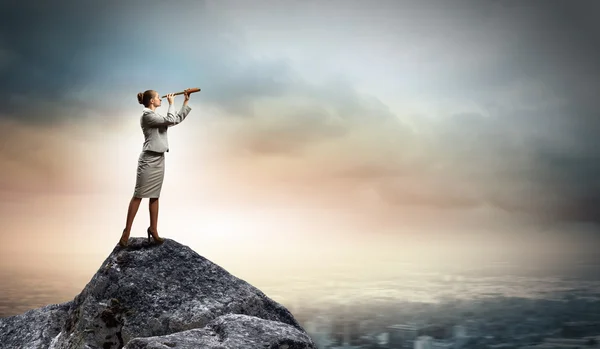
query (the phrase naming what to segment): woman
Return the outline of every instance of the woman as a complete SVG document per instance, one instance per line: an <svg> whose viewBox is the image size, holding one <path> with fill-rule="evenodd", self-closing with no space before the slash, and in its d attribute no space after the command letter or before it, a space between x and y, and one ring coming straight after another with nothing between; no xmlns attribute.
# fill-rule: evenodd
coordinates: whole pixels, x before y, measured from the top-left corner
<svg viewBox="0 0 600 349"><path fill-rule="evenodd" d="M158 202L164 177L165 165L165 157L164 153L169 151L167 132L168 127L173 126L183 121L192 109L187 105L190 98L189 93L184 93L185 98L181 109L176 114L173 106L174 94L167 94L169 105L166 117L156 112L156 108L161 107L161 99L156 91L148 90L143 93L138 93L137 97L140 104L144 105L140 122L145 139L142 151L138 159L137 175L134 193L129 205L127 214L126 225L119 242L120 247L126 247L129 237L131 228L142 198L149 198L150 226L147 230L148 240L152 237L157 244L163 243L163 239L158 234L157 226L158 210L159 206Z"/></svg>

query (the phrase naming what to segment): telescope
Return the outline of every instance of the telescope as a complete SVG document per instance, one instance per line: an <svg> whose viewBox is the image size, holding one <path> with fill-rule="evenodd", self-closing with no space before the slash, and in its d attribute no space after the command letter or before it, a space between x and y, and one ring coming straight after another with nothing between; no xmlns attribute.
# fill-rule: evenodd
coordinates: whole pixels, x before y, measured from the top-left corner
<svg viewBox="0 0 600 349"><path fill-rule="evenodd" d="M191 94L192 93L201 91L201 89L199 88L188 88L183 91L179 92L173 94L174 96L181 95L185 93ZM165 95L160 98L162 99L167 97L167 95Z"/></svg>

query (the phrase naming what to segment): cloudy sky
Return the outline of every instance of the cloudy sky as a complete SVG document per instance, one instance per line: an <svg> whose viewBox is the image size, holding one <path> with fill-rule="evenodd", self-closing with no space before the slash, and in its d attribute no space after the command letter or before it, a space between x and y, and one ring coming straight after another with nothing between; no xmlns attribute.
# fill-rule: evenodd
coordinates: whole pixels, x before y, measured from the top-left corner
<svg viewBox="0 0 600 349"><path fill-rule="evenodd" d="M385 257L424 262L515 258L544 261L593 255L600 215L600 146L599 83L600 41L599 2L486 0L418 1L293 0L285 1L108 1L5 1L0 4L0 222L0 266L9 271L24 265L57 267L61 263L94 271L117 243L125 223L127 206L133 192L137 160L143 142L137 93L152 88L164 94L195 86L203 89L190 99L191 112L185 121L169 130L170 151L166 156L166 176L160 201L159 234L190 246L199 253L251 280L266 265L325 267L337 261L373 262ZM147 199L143 200L131 236L143 236L149 223ZM178 109L184 99L179 95L174 102ZM166 113L166 99L159 112Z"/></svg>

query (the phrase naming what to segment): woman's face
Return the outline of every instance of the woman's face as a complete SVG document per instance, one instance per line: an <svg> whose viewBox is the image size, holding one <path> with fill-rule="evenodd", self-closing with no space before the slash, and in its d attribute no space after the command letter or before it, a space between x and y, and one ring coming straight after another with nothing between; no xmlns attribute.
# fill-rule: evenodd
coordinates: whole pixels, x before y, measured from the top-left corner
<svg viewBox="0 0 600 349"><path fill-rule="evenodd" d="M156 90L154 93L155 93L154 97L151 101L151 104L153 104L155 108L156 107L160 107L161 105L161 99L159 94Z"/></svg>

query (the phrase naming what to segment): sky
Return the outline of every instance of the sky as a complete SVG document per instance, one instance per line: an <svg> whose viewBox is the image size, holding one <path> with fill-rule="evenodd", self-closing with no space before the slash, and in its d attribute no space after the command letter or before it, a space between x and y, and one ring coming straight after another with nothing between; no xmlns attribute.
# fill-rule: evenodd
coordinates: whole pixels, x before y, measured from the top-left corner
<svg viewBox="0 0 600 349"><path fill-rule="evenodd" d="M269 268L304 270L314 276L333 265L362 264L367 275L387 261L448 264L511 260L546 265L598 256L600 209L600 105L598 97L600 49L599 1L484 0L422 1L291 0L287 1L86 1L36 2L24 0L0 2L0 166L0 269L11 272L26 267L95 272L119 240L134 187L137 161L143 142L137 93L151 88L163 95L196 86L203 90L190 96L191 112L182 123L170 128L165 177L160 200L159 234L192 247L195 251L248 280L257 280ZM148 199L144 199L134 222L131 237L143 237L148 224ZM179 109L184 97L177 96L174 104ZM166 99L158 112L166 114Z"/></svg>

